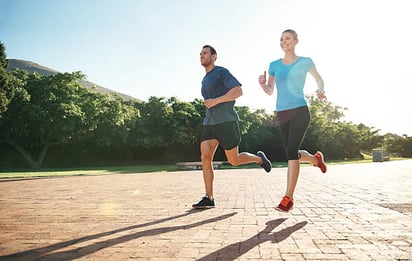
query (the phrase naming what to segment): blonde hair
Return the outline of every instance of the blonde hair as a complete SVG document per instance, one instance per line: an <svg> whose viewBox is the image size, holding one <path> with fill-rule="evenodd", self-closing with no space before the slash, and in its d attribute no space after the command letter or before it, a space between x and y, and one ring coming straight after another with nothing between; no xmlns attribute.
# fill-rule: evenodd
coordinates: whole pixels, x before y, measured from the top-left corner
<svg viewBox="0 0 412 261"><path fill-rule="evenodd" d="M296 32L297 31L295 31L291 29L286 29L288 30L283 31L282 35L284 33L289 33L297 40L298 40L298 36Z"/></svg>

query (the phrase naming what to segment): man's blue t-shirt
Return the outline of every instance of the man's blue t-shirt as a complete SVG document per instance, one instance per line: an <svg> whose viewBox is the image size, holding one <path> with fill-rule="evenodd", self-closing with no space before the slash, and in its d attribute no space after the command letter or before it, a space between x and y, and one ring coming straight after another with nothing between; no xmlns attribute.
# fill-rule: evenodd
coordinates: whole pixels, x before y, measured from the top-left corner
<svg viewBox="0 0 412 261"><path fill-rule="evenodd" d="M205 75L202 81L202 85L201 92L204 99L210 99L219 97L227 93L231 89L237 86L241 86L240 82L224 67L217 66ZM234 108L235 101L231 101L229 102L222 103L210 108L211 109L206 108L206 113L205 117L203 121L203 125L216 125L221 123L234 121L238 121L239 119L238 115Z"/></svg>
<svg viewBox="0 0 412 261"><path fill-rule="evenodd" d="M313 62L310 58L304 57L300 57L293 63L288 65L283 64L282 59L277 60L271 63L268 70L269 74L274 76L276 84L277 91L277 95L276 110L281 111L292 109L304 106L307 106L307 102L304 96L304 92L303 91L305 83L307 73L315 66Z"/></svg>

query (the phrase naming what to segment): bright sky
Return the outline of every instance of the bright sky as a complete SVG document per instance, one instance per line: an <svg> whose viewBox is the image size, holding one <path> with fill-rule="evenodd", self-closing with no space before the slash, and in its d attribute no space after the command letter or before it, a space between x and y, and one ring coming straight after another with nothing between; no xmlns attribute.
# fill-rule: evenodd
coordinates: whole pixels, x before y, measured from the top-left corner
<svg viewBox="0 0 412 261"><path fill-rule="evenodd" d="M216 64L228 68L243 85L244 95L238 99L237 105L246 105L253 109L275 110L275 96L267 96L261 89L257 80L259 75L268 68L270 62L284 56L279 44L281 32L286 29L295 29L299 36L299 43L296 48L297 55L311 57L325 82L326 95L334 105L348 108L346 119L355 123L363 123L370 127L395 134L412 136L411 108L408 104L412 99L412 85L409 77L412 73L412 40L410 34L412 19L408 0L212 0L206 1L168 0L0 0L0 41L6 45L7 58L28 60L62 72L83 71L88 80L100 85L146 101L150 96L165 97L175 96L184 101L191 101L200 97L201 80L205 72L199 61L199 53L203 44L210 44L217 49L218 57ZM305 89L307 94L313 94L316 89L313 79L308 75Z"/></svg>

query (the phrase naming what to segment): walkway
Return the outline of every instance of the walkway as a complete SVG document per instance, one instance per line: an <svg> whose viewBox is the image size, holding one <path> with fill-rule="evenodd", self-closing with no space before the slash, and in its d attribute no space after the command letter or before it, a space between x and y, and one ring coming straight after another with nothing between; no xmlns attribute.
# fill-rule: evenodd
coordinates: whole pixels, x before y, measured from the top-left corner
<svg viewBox="0 0 412 261"><path fill-rule="evenodd" d="M197 202L203 194L203 184L201 171L193 171L87 176L9 181L0 180L0 260L234 260L412 260L412 160L377 163L329 166L328 173L324 174L314 167L303 166L297 190L294 210L288 214L278 212L274 208L279 202L285 190L286 168L273 169L269 175L260 169L217 170L215 178L216 208L202 211L191 211L191 204Z"/></svg>

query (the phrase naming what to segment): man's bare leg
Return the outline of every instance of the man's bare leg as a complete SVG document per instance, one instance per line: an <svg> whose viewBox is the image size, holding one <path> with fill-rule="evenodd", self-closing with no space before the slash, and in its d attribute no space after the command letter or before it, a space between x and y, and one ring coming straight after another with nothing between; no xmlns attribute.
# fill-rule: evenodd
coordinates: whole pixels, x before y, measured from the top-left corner
<svg viewBox="0 0 412 261"><path fill-rule="evenodd" d="M239 153L238 148L238 146L234 148L229 150L225 150L225 153L229 163L234 166L236 166L249 163L255 163L259 165L263 168L264 168L266 172L270 173L272 166L272 164L266 156L262 151L258 151L256 155L246 152Z"/></svg>
<svg viewBox="0 0 412 261"><path fill-rule="evenodd" d="M202 169L205 188L205 192L206 194L209 198L211 201L213 198L213 186L214 174L212 160L213 162L214 155L219 144L219 142L215 139L211 139L213 140L206 140L201 143L201 155Z"/></svg>
<svg viewBox="0 0 412 261"><path fill-rule="evenodd" d="M225 150L225 153L228 161L231 165L236 166L249 163L255 163L260 165L262 162L262 158L253 154L246 152L239 153L238 148L239 147L235 147L235 148L229 150Z"/></svg>

